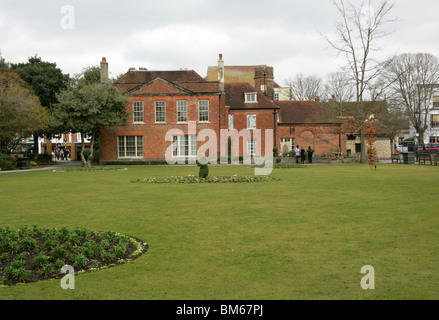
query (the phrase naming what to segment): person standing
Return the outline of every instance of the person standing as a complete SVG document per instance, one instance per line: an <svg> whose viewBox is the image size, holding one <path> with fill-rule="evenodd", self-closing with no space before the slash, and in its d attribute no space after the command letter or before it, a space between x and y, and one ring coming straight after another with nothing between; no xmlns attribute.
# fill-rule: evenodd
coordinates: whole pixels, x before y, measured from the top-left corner
<svg viewBox="0 0 439 320"><path fill-rule="evenodd" d="M308 155L308 161L311 165L313 156L314 151L311 147L310 145L307 151Z"/></svg>
<svg viewBox="0 0 439 320"><path fill-rule="evenodd" d="M304 164L305 162L305 157L306 159L305 154L305 149L302 147L300 155L301 155L301 163Z"/></svg>
<svg viewBox="0 0 439 320"><path fill-rule="evenodd" d="M296 161L297 165L299 163L300 153L299 145L297 145L295 149Z"/></svg>

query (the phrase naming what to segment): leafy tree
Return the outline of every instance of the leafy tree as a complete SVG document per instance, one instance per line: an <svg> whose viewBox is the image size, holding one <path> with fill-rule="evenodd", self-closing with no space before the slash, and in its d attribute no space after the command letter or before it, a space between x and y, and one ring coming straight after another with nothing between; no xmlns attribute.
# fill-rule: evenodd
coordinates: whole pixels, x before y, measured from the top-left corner
<svg viewBox="0 0 439 320"><path fill-rule="evenodd" d="M102 126L124 126L128 118L127 106L130 102L129 98L121 93L115 88L108 84L92 83L88 83L78 80L75 85L70 86L57 95L58 102L53 109L52 125L55 127L63 127L72 132L77 132L81 133L82 144L81 153L81 160L84 166L90 166L93 158L94 147L94 143ZM90 137L91 142L90 146L91 152L87 160L84 155L84 138L86 135Z"/></svg>
<svg viewBox="0 0 439 320"><path fill-rule="evenodd" d="M32 89L38 97L42 106L45 107L50 114L53 106L57 101L57 93L66 88L69 80L69 75L63 74L61 69L57 68L56 63L42 61L41 57L36 56L32 57L29 57L27 63L12 64L11 66L12 70L18 74L28 85L28 87ZM52 128L48 127L44 130L38 130L33 133L35 144L34 142L33 156L35 160L38 153L38 138L44 135L51 135L57 132Z"/></svg>
<svg viewBox="0 0 439 320"><path fill-rule="evenodd" d="M8 69L4 68L0 70L0 148L1 152L6 153L14 147L14 143L36 131L44 130L47 126L49 121L49 115L46 109L42 107L38 98L32 90L28 89L26 83L15 73Z"/></svg>

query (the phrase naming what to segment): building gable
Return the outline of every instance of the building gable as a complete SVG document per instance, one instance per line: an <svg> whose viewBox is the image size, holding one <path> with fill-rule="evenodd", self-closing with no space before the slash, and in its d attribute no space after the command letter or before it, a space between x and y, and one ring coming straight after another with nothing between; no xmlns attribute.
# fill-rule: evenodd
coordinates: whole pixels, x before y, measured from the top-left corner
<svg viewBox="0 0 439 320"><path fill-rule="evenodd" d="M179 85L161 78L157 78L153 80L136 87L127 92L133 96L158 95L193 95L193 92Z"/></svg>

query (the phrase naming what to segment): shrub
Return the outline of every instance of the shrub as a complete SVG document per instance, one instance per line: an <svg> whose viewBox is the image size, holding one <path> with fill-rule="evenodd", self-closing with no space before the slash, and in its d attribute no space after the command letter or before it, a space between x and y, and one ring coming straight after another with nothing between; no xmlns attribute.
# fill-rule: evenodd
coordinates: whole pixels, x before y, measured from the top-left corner
<svg viewBox="0 0 439 320"><path fill-rule="evenodd" d="M73 261L74 267L76 269L80 269L84 268L87 264L87 260L86 256L82 254L78 254L74 259L74 263Z"/></svg>
<svg viewBox="0 0 439 320"><path fill-rule="evenodd" d="M0 249L5 252L9 252L11 253L18 252L19 248L18 242L15 240L9 237L6 237L2 242L1 247Z"/></svg>
<svg viewBox="0 0 439 320"><path fill-rule="evenodd" d="M26 269L22 266L17 266L11 265L5 269L4 276L8 279L14 279L20 282L24 282L29 281L32 273L31 271Z"/></svg>
<svg viewBox="0 0 439 320"><path fill-rule="evenodd" d="M41 268L45 265L49 263L49 260L47 256L46 257L43 253L38 256L34 258L33 264L35 268Z"/></svg>
<svg viewBox="0 0 439 320"><path fill-rule="evenodd" d="M15 170L17 166L17 161L15 158L5 154L0 154L0 169L3 171L11 170Z"/></svg>
<svg viewBox="0 0 439 320"><path fill-rule="evenodd" d="M50 253L53 258L57 260L60 259L65 259L67 255L67 251L64 249L60 247L55 247Z"/></svg>
<svg viewBox="0 0 439 320"><path fill-rule="evenodd" d="M127 248L127 246L123 244L118 244L118 245L112 248L113 255L117 258L123 258L126 252Z"/></svg>
<svg viewBox="0 0 439 320"><path fill-rule="evenodd" d="M10 257L8 253L3 253L0 257L0 263L3 264L8 261L9 261Z"/></svg>
<svg viewBox="0 0 439 320"><path fill-rule="evenodd" d="M24 250L32 251L33 250L37 247L37 243L36 239L30 237L26 237L28 238L23 239L20 244L20 248Z"/></svg>
<svg viewBox="0 0 439 320"><path fill-rule="evenodd" d="M59 270L65 265L65 264L64 260L60 259L58 259L54 262L56 263L54 264L56 269Z"/></svg>
<svg viewBox="0 0 439 320"><path fill-rule="evenodd" d="M29 280L31 276L32 272L29 270L25 269L24 264L24 262L19 260L14 260L16 261L12 262L10 266L6 268L4 272L4 276L8 279L14 279L20 282L25 282Z"/></svg>
<svg viewBox="0 0 439 320"><path fill-rule="evenodd" d="M200 166L199 174L199 178L207 178L209 174L209 169L207 164L202 164L198 165Z"/></svg>
<svg viewBox="0 0 439 320"><path fill-rule="evenodd" d="M45 277L49 277L54 273L54 269L52 264L47 264L43 266L41 270L41 274Z"/></svg>
<svg viewBox="0 0 439 320"><path fill-rule="evenodd" d="M58 240L54 237L52 237L48 239L44 242L44 246L48 251L49 249L49 251L53 249L58 245Z"/></svg>
<svg viewBox="0 0 439 320"><path fill-rule="evenodd" d="M96 243L97 242L92 241L88 241L82 245L83 251L82 251L84 255L90 258L90 257L94 257L99 256L102 250L101 246Z"/></svg>
<svg viewBox="0 0 439 320"><path fill-rule="evenodd" d="M51 163L52 161L52 155L46 154L38 154L37 159L37 163L42 163L46 164L47 163Z"/></svg>
<svg viewBox="0 0 439 320"><path fill-rule="evenodd" d="M23 253L18 254L15 259L17 261L21 261L21 262L25 263L27 259L27 255L29 255L25 252L21 252Z"/></svg>
<svg viewBox="0 0 439 320"><path fill-rule="evenodd" d="M282 159L279 157L276 158L276 163L280 163Z"/></svg>
<svg viewBox="0 0 439 320"><path fill-rule="evenodd" d="M103 239L102 238L101 243L100 245L102 250L106 250L109 249L110 245L110 243L108 239Z"/></svg>
<svg viewBox="0 0 439 320"><path fill-rule="evenodd" d="M111 262L114 259L112 254L108 252L103 252L101 255L102 260L107 263Z"/></svg>
<svg viewBox="0 0 439 320"><path fill-rule="evenodd" d="M95 259L94 259L90 261L90 267L95 268L99 268L101 265L99 261Z"/></svg>

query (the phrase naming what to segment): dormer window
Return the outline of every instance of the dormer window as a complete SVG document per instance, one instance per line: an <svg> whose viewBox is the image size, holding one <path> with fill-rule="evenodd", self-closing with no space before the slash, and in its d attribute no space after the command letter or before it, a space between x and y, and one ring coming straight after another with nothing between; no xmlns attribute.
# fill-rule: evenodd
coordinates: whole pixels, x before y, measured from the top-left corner
<svg viewBox="0 0 439 320"><path fill-rule="evenodd" d="M245 93L245 103L257 103L257 93Z"/></svg>

